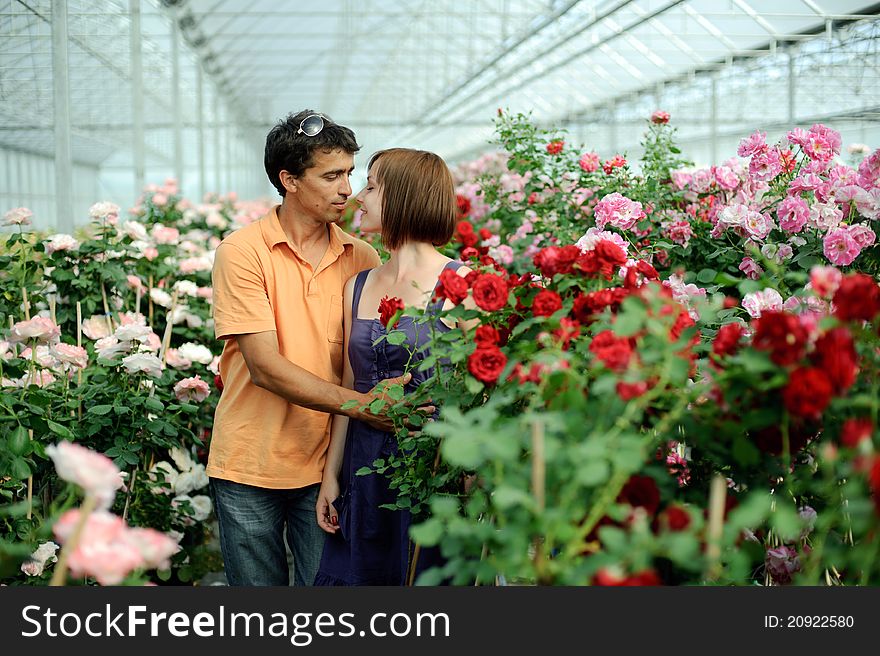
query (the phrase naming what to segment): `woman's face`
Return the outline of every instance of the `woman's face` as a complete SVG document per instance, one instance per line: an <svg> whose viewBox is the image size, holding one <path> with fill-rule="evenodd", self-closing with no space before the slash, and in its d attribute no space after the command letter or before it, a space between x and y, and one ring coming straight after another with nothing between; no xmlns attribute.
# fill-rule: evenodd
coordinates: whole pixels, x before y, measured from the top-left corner
<svg viewBox="0 0 880 656"><path fill-rule="evenodd" d="M376 180L374 172L369 172L366 186L359 192L356 198L361 207L361 219L360 228L363 233L380 233L382 225L382 191L381 187Z"/></svg>

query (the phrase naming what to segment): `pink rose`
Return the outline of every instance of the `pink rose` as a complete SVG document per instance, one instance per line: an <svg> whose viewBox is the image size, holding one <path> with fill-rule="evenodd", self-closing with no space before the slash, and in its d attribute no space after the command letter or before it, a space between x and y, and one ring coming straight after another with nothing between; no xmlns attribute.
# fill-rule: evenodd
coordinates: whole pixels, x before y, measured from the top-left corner
<svg viewBox="0 0 880 656"><path fill-rule="evenodd" d="M194 401L197 403L204 401L210 393L210 389L207 383L201 379L197 374L196 376L184 379L180 381L174 386L173 390L178 400L182 402Z"/></svg>
<svg viewBox="0 0 880 656"><path fill-rule="evenodd" d="M838 266L845 266L851 264L861 252L861 248L846 228L836 228L829 231L823 239L823 252L830 262Z"/></svg>
<svg viewBox="0 0 880 656"><path fill-rule="evenodd" d="M115 499L116 491L123 485L119 469L109 458L77 444L63 441L45 448L46 452L52 460L60 478L78 485L88 494L96 498L100 508L109 508Z"/></svg>

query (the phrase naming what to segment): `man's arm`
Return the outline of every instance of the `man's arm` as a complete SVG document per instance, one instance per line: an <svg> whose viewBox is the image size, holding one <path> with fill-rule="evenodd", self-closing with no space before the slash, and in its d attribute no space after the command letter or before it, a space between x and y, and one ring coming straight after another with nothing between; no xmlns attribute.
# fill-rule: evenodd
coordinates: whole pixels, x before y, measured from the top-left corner
<svg viewBox="0 0 880 656"><path fill-rule="evenodd" d="M279 350L276 331L266 331L235 336L249 371L252 383L277 395L291 403L317 411L343 415L366 422L379 430L392 431L394 427L390 419L361 410L359 406L366 406L377 397L377 390L365 394L335 385L313 374L282 356ZM389 379L385 384L405 383L410 374L398 379ZM351 400L357 401L358 406L344 410L340 406Z"/></svg>

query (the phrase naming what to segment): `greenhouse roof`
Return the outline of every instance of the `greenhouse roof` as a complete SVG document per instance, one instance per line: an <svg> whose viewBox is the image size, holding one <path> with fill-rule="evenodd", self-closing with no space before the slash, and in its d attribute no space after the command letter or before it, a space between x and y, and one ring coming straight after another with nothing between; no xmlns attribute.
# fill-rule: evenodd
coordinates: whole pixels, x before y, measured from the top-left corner
<svg viewBox="0 0 880 656"><path fill-rule="evenodd" d="M873 22L880 5L860 0L622 0L611 1L479 0L463 3L457 0L333 0L280 3L275 0L143 0L141 12L146 156L164 162L172 156L172 55L177 34L180 54L181 121L186 128L230 121L257 146L276 119L303 108L317 109L354 128L367 152L392 145L426 147L454 160L486 146L497 107L531 112L546 125L600 120L603 112L650 95L654 102L679 81L711 76L818 41L829 45L865 20ZM68 7L72 150L75 161L97 164L130 147L133 121L129 0L111 0L99 3L71 0ZM50 155L53 151L52 1L48 0L1 0L0 11L0 146ZM862 71L870 85L858 104L844 111L878 116L877 59L874 46L856 55L869 61ZM737 109L742 113L758 101L745 83ZM208 91L201 114L196 91L201 76ZM810 115L801 98L800 114ZM765 70L761 75L779 75L779 71Z"/></svg>

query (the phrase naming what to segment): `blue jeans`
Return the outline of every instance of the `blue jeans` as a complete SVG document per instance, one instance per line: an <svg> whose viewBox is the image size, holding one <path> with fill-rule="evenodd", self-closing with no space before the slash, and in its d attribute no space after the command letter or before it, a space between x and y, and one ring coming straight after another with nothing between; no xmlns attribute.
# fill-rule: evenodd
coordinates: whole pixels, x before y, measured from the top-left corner
<svg viewBox="0 0 880 656"><path fill-rule="evenodd" d="M287 556L284 541L284 531L286 526L288 544L294 556L294 586L312 585L320 562L325 534L317 524L315 512L319 484L293 489L267 489L215 478L210 478L219 525L221 547L227 580L231 586L288 586L290 579Z"/></svg>

